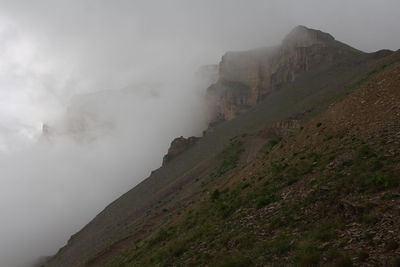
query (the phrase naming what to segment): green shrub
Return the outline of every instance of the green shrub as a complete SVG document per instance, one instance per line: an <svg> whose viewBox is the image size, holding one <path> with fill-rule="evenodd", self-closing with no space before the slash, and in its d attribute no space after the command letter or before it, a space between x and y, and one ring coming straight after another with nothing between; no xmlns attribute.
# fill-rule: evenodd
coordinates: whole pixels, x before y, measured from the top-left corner
<svg viewBox="0 0 400 267"><path fill-rule="evenodd" d="M251 186L250 183L244 183L241 187L241 189L245 189Z"/></svg>
<svg viewBox="0 0 400 267"><path fill-rule="evenodd" d="M377 156L376 155L373 149L368 145L362 145L357 151L357 157L358 159L369 158L375 156Z"/></svg>
<svg viewBox="0 0 400 267"><path fill-rule="evenodd" d="M365 180L364 184L367 186L373 186L386 188L388 187L390 183L388 175L380 173L377 173L370 176Z"/></svg>
<svg viewBox="0 0 400 267"><path fill-rule="evenodd" d="M218 200L220 196L221 193L220 192L218 189L215 189L211 195L210 197L212 201Z"/></svg>
<svg viewBox="0 0 400 267"><path fill-rule="evenodd" d="M171 248L170 253L173 257L179 257L187 250L184 244L179 244Z"/></svg>
<svg viewBox="0 0 400 267"><path fill-rule="evenodd" d="M313 159L315 161L320 159L321 157L321 155L315 152L311 152L307 154L307 158Z"/></svg>
<svg viewBox="0 0 400 267"><path fill-rule="evenodd" d="M274 138L268 141L267 145L269 149L271 149L276 145L281 142L282 138L283 137L276 137L278 138Z"/></svg>
<svg viewBox="0 0 400 267"><path fill-rule="evenodd" d="M299 179L298 177L297 177L292 176L288 177L286 181L286 185L289 186L297 182Z"/></svg>
<svg viewBox="0 0 400 267"><path fill-rule="evenodd" d="M270 193L267 193L267 194L260 196L257 199L257 203L256 205L258 209L270 204L271 203L275 202L277 199L278 198L274 195Z"/></svg>

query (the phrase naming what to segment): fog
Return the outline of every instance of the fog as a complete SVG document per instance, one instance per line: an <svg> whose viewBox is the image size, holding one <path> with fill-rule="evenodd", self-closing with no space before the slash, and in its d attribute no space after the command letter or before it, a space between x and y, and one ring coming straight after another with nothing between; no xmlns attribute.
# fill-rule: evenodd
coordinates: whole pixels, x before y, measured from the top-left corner
<svg viewBox="0 0 400 267"><path fill-rule="evenodd" d="M109 203L147 177L152 170L158 168L171 140L178 136L200 135L207 124L207 104L203 100L208 81L196 75L199 67L206 64L216 64L226 51L247 49L278 44L287 32L299 24L329 32L338 39L362 50L370 52L384 48L396 50L400 47L398 12L400 4L397 0L377 1L361 0L332 2L312 0L295 1L227 0L177 1L72 0L0 1L0 232L0 266L28 266L40 256L53 254L66 243L70 235L79 230Z"/></svg>

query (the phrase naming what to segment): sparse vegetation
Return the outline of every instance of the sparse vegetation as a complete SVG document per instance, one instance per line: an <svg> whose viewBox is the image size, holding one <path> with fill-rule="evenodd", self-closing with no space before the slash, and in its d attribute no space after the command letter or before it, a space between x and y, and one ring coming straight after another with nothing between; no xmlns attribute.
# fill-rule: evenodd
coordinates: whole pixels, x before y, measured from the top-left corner
<svg viewBox="0 0 400 267"><path fill-rule="evenodd" d="M259 196L257 199L257 208L260 208L265 206L275 201L276 201L276 197L272 194L264 194L266 195Z"/></svg>
<svg viewBox="0 0 400 267"><path fill-rule="evenodd" d="M219 155L219 158L221 162L219 166L211 175L214 177L219 177L223 175L232 169L236 167L239 160L241 154L244 150L242 141L239 140L235 138L230 141L230 142L229 146L222 151Z"/></svg>
<svg viewBox="0 0 400 267"><path fill-rule="evenodd" d="M267 146L268 144L269 149L271 149L276 145L280 143L282 139L282 137L276 137L278 138L274 138L268 141Z"/></svg>
<svg viewBox="0 0 400 267"><path fill-rule="evenodd" d="M372 157L376 155L373 149L368 145L364 145L360 147L357 152L357 158L360 159L364 159Z"/></svg>

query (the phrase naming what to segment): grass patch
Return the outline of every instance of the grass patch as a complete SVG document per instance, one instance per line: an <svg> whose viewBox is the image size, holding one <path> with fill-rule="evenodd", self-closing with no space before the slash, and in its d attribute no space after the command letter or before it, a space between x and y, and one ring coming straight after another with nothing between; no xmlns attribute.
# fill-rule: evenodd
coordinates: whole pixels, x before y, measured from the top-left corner
<svg viewBox="0 0 400 267"><path fill-rule="evenodd" d="M273 194L272 193L268 193L264 195L258 197L256 201L256 207L259 209L276 201L277 201L277 197Z"/></svg>
<svg viewBox="0 0 400 267"><path fill-rule="evenodd" d="M364 159L376 156L375 151L368 145L362 145L357 151L357 158L360 159Z"/></svg>
<svg viewBox="0 0 400 267"><path fill-rule="evenodd" d="M229 144L227 148L226 148L219 154L218 158L219 158L221 162L219 166L211 175L213 177L219 177L223 175L229 171L237 167L238 162L240 158L240 155L244 152L243 143L242 141L236 139L232 139Z"/></svg>

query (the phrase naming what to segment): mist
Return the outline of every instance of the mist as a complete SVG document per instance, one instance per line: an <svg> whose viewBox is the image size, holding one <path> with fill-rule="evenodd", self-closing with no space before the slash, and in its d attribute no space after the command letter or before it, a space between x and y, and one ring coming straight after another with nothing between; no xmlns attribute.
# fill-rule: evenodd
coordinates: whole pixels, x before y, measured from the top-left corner
<svg viewBox="0 0 400 267"><path fill-rule="evenodd" d="M329 32L339 40L365 51L370 52L384 48L396 50L400 47L397 13L400 7L399 1L337 1L330 3L313 0L295 1L210 1L123 1L75 1L0 1L0 191L0 237L0 266L29 266L39 257L53 254L64 245L72 234L78 231L109 203L147 177L151 171L159 167L172 139L179 136L201 135L208 122L208 111L204 96L210 81L200 79L196 73L201 65L217 64L224 53L231 50L245 50L257 47L276 45L295 26L299 24Z"/></svg>

